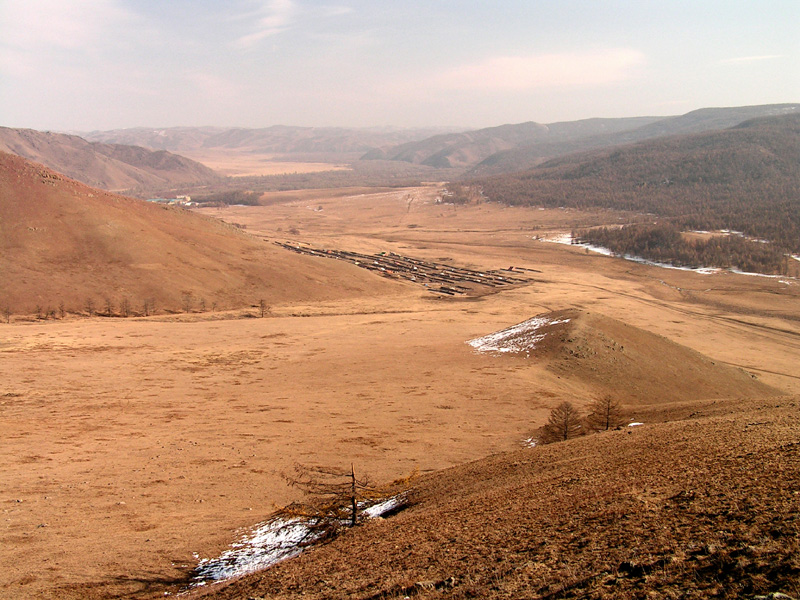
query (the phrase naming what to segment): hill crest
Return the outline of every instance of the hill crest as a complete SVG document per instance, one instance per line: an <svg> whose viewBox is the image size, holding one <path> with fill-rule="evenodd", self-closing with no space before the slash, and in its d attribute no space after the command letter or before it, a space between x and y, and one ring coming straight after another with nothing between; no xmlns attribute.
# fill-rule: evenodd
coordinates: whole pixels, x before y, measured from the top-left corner
<svg viewBox="0 0 800 600"><path fill-rule="evenodd" d="M205 184L219 180L220 176L204 165L181 156L163 150L153 151L140 147L115 144L93 143L75 135L0 127L0 150L42 164L71 178L91 186L112 191L125 191L154 189L162 190L177 186Z"/></svg>
<svg viewBox="0 0 800 600"><path fill-rule="evenodd" d="M268 304L292 301L311 301L387 293L398 289L384 279L345 263L336 264L291 253L249 236L228 224L181 209L138 200L91 188L17 156L0 152L0 281L0 306L7 307L15 314L34 313L36 308L53 310L62 305L67 312L86 314L90 300L98 312L108 300L117 315L123 300L127 300L134 315L142 312L142 303L149 302L157 312L205 309L242 308L263 300Z"/></svg>

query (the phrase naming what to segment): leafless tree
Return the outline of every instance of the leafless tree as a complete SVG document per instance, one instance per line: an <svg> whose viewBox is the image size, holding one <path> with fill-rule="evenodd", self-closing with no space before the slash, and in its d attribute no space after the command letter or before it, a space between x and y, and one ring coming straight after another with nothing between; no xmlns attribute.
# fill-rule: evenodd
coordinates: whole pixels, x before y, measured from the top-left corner
<svg viewBox="0 0 800 600"><path fill-rule="evenodd" d="M540 429L539 436L539 442L544 444L567 440L582 434L583 430L581 423L581 416L571 403L565 401L552 410L547 423Z"/></svg>
<svg viewBox="0 0 800 600"><path fill-rule="evenodd" d="M292 503L279 511L275 516L286 520L301 519L313 534L314 539L336 535L342 528L355 526L358 522L363 504L373 502L406 488L408 483L416 476L416 472L385 486L375 486L368 476L358 477L352 464L349 469L330 467L295 465L293 474L283 476L291 486L298 488L305 493L303 501Z"/></svg>
<svg viewBox="0 0 800 600"><path fill-rule="evenodd" d="M200 307L200 311L202 312L206 312L206 301L204 297L201 297L199 301Z"/></svg>
<svg viewBox="0 0 800 600"><path fill-rule="evenodd" d="M4 316L7 323L10 323L11 310L9 305L6 305L3 309L3 316Z"/></svg>
<svg viewBox="0 0 800 600"><path fill-rule="evenodd" d="M94 300L90 297L86 299L85 308L89 316L93 316L95 312L95 305Z"/></svg>
<svg viewBox="0 0 800 600"><path fill-rule="evenodd" d="M43 317L43 309L41 305L37 304L35 308L36 315L37 319L42 319Z"/></svg>
<svg viewBox="0 0 800 600"><path fill-rule="evenodd" d="M264 299L261 299L259 303L260 313L260 317L264 319L266 312L270 311L269 310L269 306L267 306Z"/></svg>
<svg viewBox="0 0 800 600"><path fill-rule="evenodd" d="M193 305L193 296L192 292L183 292L182 294L183 312L188 313L192 311Z"/></svg>
<svg viewBox="0 0 800 600"><path fill-rule="evenodd" d="M616 428L624 424L626 420L623 410L619 402L610 395L608 395L594 401L588 406L590 411L586 420L588 428L593 431L603 431Z"/></svg>
<svg viewBox="0 0 800 600"><path fill-rule="evenodd" d="M123 317L129 317L131 308L129 299L127 297L123 297L120 304L120 312Z"/></svg>
<svg viewBox="0 0 800 600"><path fill-rule="evenodd" d="M112 302L110 298L109 297L105 297L104 299L105 315L111 317L109 316L113 316L114 311L114 307Z"/></svg>
<svg viewBox="0 0 800 600"><path fill-rule="evenodd" d="M65 306L65 302L61 301L58 308L60 318L64 320L66 312Z"/></svg>

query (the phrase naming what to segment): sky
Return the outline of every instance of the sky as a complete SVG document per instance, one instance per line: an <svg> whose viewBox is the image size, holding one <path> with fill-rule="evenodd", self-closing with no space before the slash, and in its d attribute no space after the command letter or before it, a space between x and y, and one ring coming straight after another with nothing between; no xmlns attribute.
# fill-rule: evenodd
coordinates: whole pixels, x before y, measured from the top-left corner
<svg viewBox="0 0 800 600"><path fill-rule="evenodd" d="M59 131L86 131L133 127L213 126L266 127L273 125L362 127L483 127L530 121L548 123L586 118L681 114L703 107L800 102L800 0L53 0L0 0L0 126Z"/></svg>

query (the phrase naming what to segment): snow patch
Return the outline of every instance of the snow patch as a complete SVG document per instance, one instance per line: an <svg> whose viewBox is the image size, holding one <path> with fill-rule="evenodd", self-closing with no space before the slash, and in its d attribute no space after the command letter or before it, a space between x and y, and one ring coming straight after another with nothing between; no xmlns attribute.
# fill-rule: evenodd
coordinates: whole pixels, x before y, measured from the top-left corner
<svg viewBox="0 0 800 600"><path fill-rule="evenodd" d="M633 422L628 424L628 427L634 427L644 425L644 423L640 422Z"/></svg>
<svg viewBox="0 0 800 600"><path fill-rule="evenodd" d="M286 559L298 556L309 546L319 539L322 533L313 531L308 525L308 521L298 518L292 519L276 519L267 521L255 526L251 533L243 537L217 558L200 560L194 572L193 586L197 587L259 571ZM360 511L362 518L376 518L404 506L407 502L406 494L400 494L379 502Z"/></svg>
<svg viewBox="0 0 800 600"><path fill-rule="evenodd" d="M231 549L225 551L218 558L201 560L195 570L194 585L204 585L210 582L220 581L247 574L266 568L283 560L299 555L307 543L312 542L319 535L312 532L306 524L299 519L284 520L280 519L261 524L255 528L251 534L243 537L239 542L232 544Z"/></svg>
<svg viewBox="0 0 800 600"><path fill-rule="evenodd" d="M492 333L482 337L473 339L465 342L480 352L509 353L529 352L534 349L539 342L545 338L547 334L539 332L540 328L569 322L570 319L555 320L547 317L535 317L500 331Z"/></svg>

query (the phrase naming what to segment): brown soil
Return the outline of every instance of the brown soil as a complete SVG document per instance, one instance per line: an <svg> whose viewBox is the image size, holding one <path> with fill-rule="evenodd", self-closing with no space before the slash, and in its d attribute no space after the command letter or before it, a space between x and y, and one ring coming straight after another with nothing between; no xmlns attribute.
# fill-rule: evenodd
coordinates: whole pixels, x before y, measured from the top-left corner
<svg viewBox="0 0 800 600"><path fill-rule="evenodd" d="M264 238L367 253L387 251L478 270L520 267L534 270L530 284L476 298L440 298L412 283L395 282L336 260L302 256L258 241L281 286L266 318L251 318L255 309L131 319L88 318L0 323L0 471L4 485L0 493L0 595L11 598L73 598L144 597L178 589L200 557L216 557L247 528L297 496L279 476L295 462L355 466L385 481L418 468L426 474L520 447L560 401L569 400L582 409L596 396L615 391L642 427L494 458L430 477L418 486L417 505L388 521L372 523L337 542L263 575L264 581L225 591L229 598L306 592L317 597L388 597L423 579L436 583L458 581L449 594L516 597L564 584L591 591L611 574L632 584L653 573L671 582L658 560L674 551L690 573L742 556L742 567L773 577L760 566L765 561L791 574L791 544L769 543L763 520L775 520L778 541L792 532L796 481L796 411L791 400L764 401L778 393L800 395L800 285L729 274L707 276L642 266L533 240L532 235L568 229L583 221L614 221L619 215L437 205L435 187L348 196L304 198L271 206L204 211L241 223ZM577 310L578 320L546 357L477 354L464 342L552 310ZM301 258L313 281L302 285L281 267ZM744 555L717 554L727 530ZM45 276L63 293L66 280L51 265ZM359 574L347 556L375 567L374 576ZM224 254L223 240L245 237L234 231L208 244ZM545 546L532 543L544 528L549 532ZM680 511L682 491L696 494ZM565 549L575 549L575 559L559 559ZM626 514L645 534L620 521ZM691 542L712 539L702 552ZM183 276L176 258L170 276ZM48 189L39 177L28 185ZM575 514L595 515L584 524Z"/></svg>

